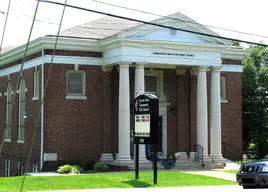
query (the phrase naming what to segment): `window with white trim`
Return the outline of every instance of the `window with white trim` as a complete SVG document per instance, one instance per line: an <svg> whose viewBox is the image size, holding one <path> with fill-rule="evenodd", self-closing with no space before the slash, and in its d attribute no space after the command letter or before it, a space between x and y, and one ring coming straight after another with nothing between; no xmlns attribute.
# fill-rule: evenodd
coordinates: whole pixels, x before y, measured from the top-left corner
<svg viewBox="0 0 268 192"><path fill-rule="evenodd" d="M157 95L158 95L157 82L157 76L155 75L145 75L145 91L148 92L152 92L156 94Z"/></svg>
<svg viewBox="0 0 268 192"><path fill-rule="evenodd" d="M72 71L67 71L66 86L66 92L67 96L85 96L86 85L86 81L85 76L86 76L85 71L75 70L70 70Z"/></svg>
<svg viewBox="0 0 268 192"><path fill-rule="evenodd" d="M5 137L6 141L11 141L11 129L12 125L11 127L12 119L11 121L12 115L12 84L10 80L7 85L6 94L6 132Z"/></svg>
<svg viewBox="0 0 268 192"><path fill-rule="evenodd" d="M154 94L160 98L162 98L164 97L163 88L163 71L155 70L146 70L145 73L145 92L151 92L156 93Z"/></svg>
<svg viewBox="0 0 268 192"><path fill-rule="evenodd" d="M20 176L24 174L24 163L22 161L18 161L17 164L17 172L18 174L16 175Z"/></svg>
<svg viewBox="0 0 268 192"><path fill-rule="evenodd" d="M24 142L25 134L25 121L23 117L25 114L25 101L26 97L25 90L26 86L25 84L25 80L22 78L20 82L19 97L19 118L18 135L18 141L20 142Z"/></svg>
<svg viewBox="0 0 268 192"><path fill-rule="evenodd" d="M33 164L33 171L32 169L33 173L37 173L38 171L38 165Z"/></svg>
<svg viewBox="0 0 268 192"><path fill-rule="evenodd" d="M33 77L33 92L34 90L33 95L34 99L38 99L39 97L39 71L35 71Z"/></svg>
<svg viewBox="0 0 268 192"><path fill-rule="evenodd" d="M227 100L227 96L226 91L227 93L226 81L226 77L225 76L221 76L220 79L220 93L221 99L222 101L226 101Z"/></svg>
<svg viewBox="0 0 268 192"><path fill-rule="evenodd" d="M10 164L10 159L5 159L5 177L10 177L11 170L10 168L11 162Z"/></svg>

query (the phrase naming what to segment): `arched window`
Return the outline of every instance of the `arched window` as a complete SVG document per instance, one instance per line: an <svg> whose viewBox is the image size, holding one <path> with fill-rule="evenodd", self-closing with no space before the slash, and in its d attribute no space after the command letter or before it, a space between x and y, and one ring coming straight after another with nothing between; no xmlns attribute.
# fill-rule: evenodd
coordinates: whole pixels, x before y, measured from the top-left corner
<svg viewBox="0 0 268 192"><path fill-rule="evenodd" d="M12 117L12 84L10 80L7 85L6 92L6 134L5 139L10 142L11 140L11 135L12 119L11 121Z"/></svg>
<svg viewBox="0 0 268 192"><path fill-rule="evenodd" d="M25 125L25 122L23 117L25 114L25 88L26 88L24 79L22 78L20 82L19 95L19 119L18 136L18 141L20 142L24 142Z"/></svg>

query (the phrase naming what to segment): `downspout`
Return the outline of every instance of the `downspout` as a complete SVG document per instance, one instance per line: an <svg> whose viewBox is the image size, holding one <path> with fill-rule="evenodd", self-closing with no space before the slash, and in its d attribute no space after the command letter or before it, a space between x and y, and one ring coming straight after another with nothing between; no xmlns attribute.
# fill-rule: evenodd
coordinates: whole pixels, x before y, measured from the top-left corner
<svg viewBox="0 0 268 192"><path fill-rule="evenodd" d="M42 49L42 69L41 86L41 103L42 101L41 110L41 135L40 152L40 170L43 170L43 165L44 159L43 161L44 153L44 100L43 102L44 94L44 49Z"/></svg>
<svg viewBox="0 0 268 192"><path fill-rule="evenodd" d="M189 134L188 132L189 136L188 134L189 138L189 155L190 157L191 147L192 149L191 142L191 118L192 118L191 115L191 99L192 101L191 97L192 99L191 88L192 88L191 85L191 74L190 70L192 69L188 69L188 88L189 94L188 109L189 109L188 111L188 115L189 121L188 119L189 126L188 124L189 128Z"/></svg>
<svg viewBox="0 0 268 192"><path fill-rule="evenodd" d="M176 109L177 109L175 114L176 116L176 135L177 141L176 145L177 151L181 151L177 149L179 149L180 148L179 143L179 137L178 139L179 135L179 128L178 124L179 122L178 117L178 113L179 109L178 104L179 103L178 100L178 96L179 96L178 92L179 88L178 90L179 82L178 78L179 80L179 76L180 75L176 74Z"/></svg>

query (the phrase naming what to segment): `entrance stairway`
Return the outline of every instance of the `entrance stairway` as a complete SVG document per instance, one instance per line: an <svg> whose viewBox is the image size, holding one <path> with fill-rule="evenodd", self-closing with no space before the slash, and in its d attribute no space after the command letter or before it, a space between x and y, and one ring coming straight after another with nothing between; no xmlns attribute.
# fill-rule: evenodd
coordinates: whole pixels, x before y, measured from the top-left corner
<svg viewBox="0 0 268 192"><path fill-rule="evenodd" d="M227 163L232 162L229 160L224 158L220 160L204 159L203 164L202 166L202 161L198 159L197 160L186 158L185 159L181 159L177 160L174 166L167 170L205 170L219 169L223 169ZM135 170L135 162L133 161L127 164L121 165L123 164L120 164L115 161L111 162L104 162L107 164L111 166L124 167L124 170ZM145 162L140 162L139 165L139 169L142 170L151 170L153 169L153 165L152 161L147 161ZM161 162L157 162L157 166L159 170L166 170L168 169L167 168L163 166Z"/></svg>

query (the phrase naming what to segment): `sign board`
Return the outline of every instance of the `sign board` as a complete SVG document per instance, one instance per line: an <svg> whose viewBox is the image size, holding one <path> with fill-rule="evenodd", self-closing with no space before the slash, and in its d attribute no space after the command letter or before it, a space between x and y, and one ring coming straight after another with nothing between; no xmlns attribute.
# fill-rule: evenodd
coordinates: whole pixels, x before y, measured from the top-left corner
<svg viewBox="0 0 268 192"><path fill-rule="evenodd" d="M134 141L135 143L144 144L153 144L157 142L158 138L158 129L159 107L159 102L158 98L154 95L153 94L145 93L146 94L141 94L136 97L134 102L135 110L135 115L134 119L135 119Z"/></svg>

